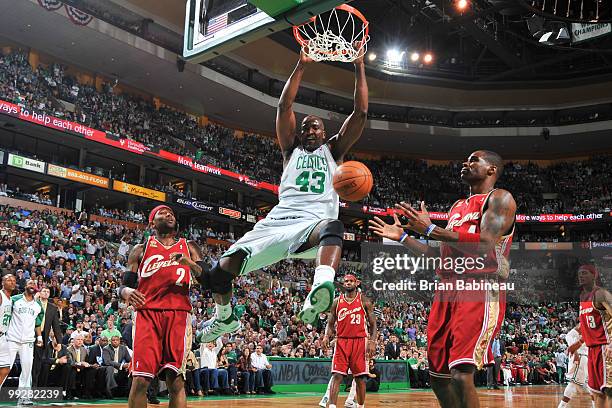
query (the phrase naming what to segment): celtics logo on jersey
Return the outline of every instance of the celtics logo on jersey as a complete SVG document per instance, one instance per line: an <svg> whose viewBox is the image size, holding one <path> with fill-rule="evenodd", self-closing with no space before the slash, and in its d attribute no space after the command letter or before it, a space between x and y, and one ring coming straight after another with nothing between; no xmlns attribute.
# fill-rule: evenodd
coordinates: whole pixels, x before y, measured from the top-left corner
<svg viewBox="0 0 612 408"><path fill-rule="evenodd" d="M314 155L302 155L297 158L295 170L302 170L298 175L296 179L295 184L300 187L299 191L305 192L309 191L316 194L322 194L325 190L326 175L328 171L328 164L327 160L324 156Z"/></svg>

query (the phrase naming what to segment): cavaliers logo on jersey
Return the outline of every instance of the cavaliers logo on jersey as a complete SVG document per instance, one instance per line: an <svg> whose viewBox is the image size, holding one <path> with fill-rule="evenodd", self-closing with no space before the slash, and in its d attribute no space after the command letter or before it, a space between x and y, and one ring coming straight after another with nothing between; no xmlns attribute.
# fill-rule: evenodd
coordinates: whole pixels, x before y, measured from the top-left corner
<svg viewBox="0 0 612 408"><path fill-rule="evenodd" d="M356 313L362 310L362 309L361 305L352 309L344 308L340 308L342 309L338 310L337 320L340 321L344 320L344 318L354 313Z"/></svg>
<svg viewBox="0 0 612 408"><path fill-rule="evenodd" d="M152 255L144 260L142 264L141 272L140 276L144 278L149 277L156 273L161 268L180 264L176 261L170 260L164 260L164 255Z"/></svg>

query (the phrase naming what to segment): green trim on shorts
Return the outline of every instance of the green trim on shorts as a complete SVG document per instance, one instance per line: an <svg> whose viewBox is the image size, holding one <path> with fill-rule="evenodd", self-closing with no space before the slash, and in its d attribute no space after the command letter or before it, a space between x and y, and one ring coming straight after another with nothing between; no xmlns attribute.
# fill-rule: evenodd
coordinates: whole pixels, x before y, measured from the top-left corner
<svg viewBox="0 0 612 408"><path fill-rule="evenodd" d="M304 235L305 235L305 239L301 240L298 249L305 243L307 242L313 230L322 222L326 220L327 219L322 219L312 225L306 232ZM316 248L318 248L315 246L313 247L301 252L295 252L289 253L292 255L296 255L303 254Z"/></svg>
<svg viewBox="0 0 612 408"><path fill-rule="evenodd" d="M240 250L242 250L247 253L247 254L243 260L239 274L239 275L243 275L249 259L250 259L252 254L252 250L248 247L244 246L236 246L233 248L228 249L228 250L222 255L220 259L231 256L232 255Z"/></svg>

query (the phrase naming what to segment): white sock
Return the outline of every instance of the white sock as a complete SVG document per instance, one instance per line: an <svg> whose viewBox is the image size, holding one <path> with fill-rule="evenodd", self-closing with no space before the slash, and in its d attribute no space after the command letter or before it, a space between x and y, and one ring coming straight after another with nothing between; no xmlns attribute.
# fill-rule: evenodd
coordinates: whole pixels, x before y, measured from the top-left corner
<svg viewBox="0 0 612 408"><path fill-rule="evenodd" d="M568 405L567 402L563 401L559 401L561 402L559 403L558 408L564 408Z"/></svg>
<svg viewBox="0 0 612 408"><path fill-rule="evenodd" d="M230 303L226 304L228 305L224 305L216 304L216 315L218 320L223 321L229 318L232 312L232 307Z"/></svg>
<svg viewBox="0 0 612 408"><path fill-rule="evenodd" d="M357 408L364 408L364 405L366 404L360 404L362 405L358 404L357 403Z"/></svg>
<svg viewBox="0 0 612 408"><path fill-rule="evenodd" d="M330 394L330 390L332 385L333 379L333 377L331 377L328 383L328 385L326 391L324 395L324 398L329 398Z"/></svg>
<svg viewBox="0 0 612 408"><path fill-rule="evenodd" d="M596 408L596 406L595 401L592 401L592 408Z"/></svg>
<svg viewBox="0 0 612 408"><path fill-rule="evenodd" d="M352 380L351 388L349 394L347 398L347 401L353 402L355 398L357 390L355 379Z"/></svg>
<svg viewBox="0 0 612 408"><path fill-rule="evenodd" d="M336 405L334 404L330 404L329 403L328 408L336 408Z"/></svg>
<svg viewBox="0 0 612 408"><path fill-rule="evenodd" d="M313 287L317 286L324 282L329 281L333 281L335 277L336 271L331 266L325 265L318 265L315 270L315 274L313 282Z"/></svg>

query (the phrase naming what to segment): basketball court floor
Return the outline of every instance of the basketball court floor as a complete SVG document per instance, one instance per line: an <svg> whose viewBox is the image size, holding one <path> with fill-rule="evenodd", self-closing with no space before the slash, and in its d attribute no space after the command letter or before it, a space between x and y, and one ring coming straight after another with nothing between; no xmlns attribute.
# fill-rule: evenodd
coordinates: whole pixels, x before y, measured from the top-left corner
<svg viewBox="0 0 612 408"><path fill-rule="evenodd" d="M556 408L564 390L564 386L550 386L530 386L506 388L498 390L479 390L481 407L486 408L506 407L511 408ZM259 408L282 407L292 408L301 407L309 407L316 408L321 397L319 393L284 393L271 396L257 396L190 398L187 407ZM367 393L366 407L371 408L399 406L405 406L413 408L427 408L439 406L431 390L411 390L399 391L395 390L391 392ZM128 406L126 400L106 400L97 402L73 401L66 403L36 404L40 406L66 406L108 408L116 408ZM580 393L570 403L571 408L591 408L591 402L588 394ZM341 393L337 406L342 407L347 394ZM168 400L162 400L161 405L149 405L149 407L168 407ZM15 406L15 404L0 405L1 406Z"/></svg>

